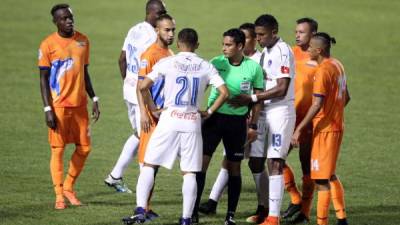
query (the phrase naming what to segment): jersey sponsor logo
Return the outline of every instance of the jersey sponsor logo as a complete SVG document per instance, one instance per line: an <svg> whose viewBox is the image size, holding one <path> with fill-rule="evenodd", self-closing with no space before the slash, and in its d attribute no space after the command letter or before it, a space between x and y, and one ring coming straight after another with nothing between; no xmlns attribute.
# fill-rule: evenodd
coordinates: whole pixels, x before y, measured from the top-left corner
<svg viewBox="0 0 400 225"><path fill-rule="evenodd" d="M82 47L86 46L86 42L84 41L77 41L77 45L78 47Z"/></svg>
<svg viewBox="0 0 400 225"><path fill-rule="evenodd" d="M251 85L250 81L242 81L240 84L240 89L242 92L246 92L250 90L251 89Z"/></svg>
<svg viewBox="0 0 400 225"><path fill-rule="evenodd" d="M177 110L173 110L170 115L171 117L179 119L195 121L198 119L198 113L196 112L181 112Z"/></svg>
<svg viewBox="0 0 400 225"><path fill-rule="evenodd" d="M281 66L281 73L285 74L289 74L290 70L290 68L285 66Z"/></svg>
<svg viewBox="0 0 400 225"><path fill-rule="evenodd" d="M269 67L271 67L272 63L272 61L273 60L269 59L267 65Z"/></svg>

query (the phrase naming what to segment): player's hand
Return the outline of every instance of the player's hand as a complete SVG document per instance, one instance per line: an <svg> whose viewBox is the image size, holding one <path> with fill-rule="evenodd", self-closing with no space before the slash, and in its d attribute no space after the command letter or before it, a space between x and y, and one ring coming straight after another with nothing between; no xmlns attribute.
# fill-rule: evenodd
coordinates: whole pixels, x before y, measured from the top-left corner
<svg viewBox="0 0 400 225"><path fill-rule="evenodd" d="M296 129L293 134L292 137L291 141L291 145L294 147L298 147L299 143L300 135L301 135L301 131L298 129Z"/></svg>
<svg viewBox="0 0 400 225"><path fill-rule="evenodd" d="M150 130L152 124L151 120L148 115L147 113L141 113L140 119L141 124L141 128L143 132L148 133Z"/></svg>
<svg viewBox="0 0 400 225"><path fill-rule="evenodd" d="M161 109L156 109L150 112L152 113L152 114L155 118L159 118L162 112L163 111L167 109L168 108L163 108Z"/></svg>
<svg viewBox="0 0 400 225"><path fill-rule="evenodd" d="M92 114L91 116L94 123L97 122L100 116L100 112L98 102L93 102L92 107Z"/></svg>
<svg viewBox="0 0 400 225"><path fill-rule="evenodd" d="M207 119L212 115L207 112L208 111L203 111L199 110L197 111L199 112L202 119L205 120Z"/></svg>
<svg viewBox="0 0 400 225"><path fill-rule="evenodd" d="M240 94L228 100L227 101L227 102L230 106L234 108L238 108L244 106L248 106L252 101L251 96L246 94Z"/></svg>
<svg viewBox="0 0 400 225"><path fill-rule="evenodd" d="M247 134L247 139L249 143L250 143L254 142L257 138L257 130L255 130L251 128L249 128Z"/></svg>
<svg viewBox="0 0 400 225"><path fill-rule="evenodd" d="M56 128L56 118L53 111L50 110L50 111L45 112L45 117L47 126L52 129L55 130Z"/></svg>

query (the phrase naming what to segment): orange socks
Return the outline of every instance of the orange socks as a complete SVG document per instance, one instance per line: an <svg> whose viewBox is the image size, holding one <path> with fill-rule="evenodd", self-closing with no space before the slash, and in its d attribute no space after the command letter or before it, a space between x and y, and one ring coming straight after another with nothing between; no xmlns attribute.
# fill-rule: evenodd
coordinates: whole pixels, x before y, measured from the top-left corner
<svg viewBox="0 0 400 225"><path fill-rule="evenodd" d="M344 189L338 177L336 180L330 181L331 190L330 190L334 208L336 212L336 216L338 219L342 219L346 218L345 206L344 195Z"/></svg>
<svg viewBox="0 0 400 225"><path fill-rule="evenodd" d="M55 190L57 200L61 200L62 198L61 199L63 192L63 159L64 147L51 147L51 148L50 171L54 187L54 192Z"/></svg>
<svg viewBox="0 0 400 225"><path fill-rule="evenodd" d="M330 190L326 190L322 191L318 191L317 211L317 224L320 225L327 225L328 223L328 219L330 200Z"/></svg>
<svg viewBox="0 0 400 225"><path fill-rule="evenodd" d="M296 186L292 169L286 164L283 169L283 174L284 178L285 188L289 194L291 199L291 203L294 204L300 204L301 202L301 195Z"/></svg>
<svg viewBox="0 0 400 225"><path fill-rule="evenodd" d="M315 185L313 180L311 179L310 175L304 175L302 179L303 180L302 189L302 205L301 212L308 218L310 217L310 213L312 204L313 194Z"/></svg>
<svg viewBox="0 0 400 225"><path fill-rule="evenodd" d="M72 193L73 189L73 186L77 178L81 172L82 170L87 157L90 151L90 146L85 146L77 145L75 150L71 158L71 159L67 176L64 182L64 190L71 191Z"/></svg>

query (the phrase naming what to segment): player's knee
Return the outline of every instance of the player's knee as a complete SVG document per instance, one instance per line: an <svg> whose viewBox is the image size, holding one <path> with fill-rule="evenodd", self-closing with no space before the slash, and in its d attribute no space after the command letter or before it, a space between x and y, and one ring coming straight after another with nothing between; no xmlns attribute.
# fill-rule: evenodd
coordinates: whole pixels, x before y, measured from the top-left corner
<svg viewBox="0 0 400 225"><path fill-rule="evenodd" d="M87 146L81 145L77 145L76 147L76 151L79 155L84 156L88 156L91 150L91 148L88 144Z"/></svg>
<svg viewBox="0 0 400 225"><path fill-rule="evenodd" d="M335 174L330 177L330 181L334 181L338 179L338 178Z"/></svg>
<svg viewBox="0 0 400 225"><path fill-rule="evenodd" d="M315 182L317 185L325 185L329 184L329 180L327 179L316 179Z"/></svg>
<svg viewBox="0 0 400 225"><path fill-rule="evenodd" d="M252 173L260 173L265 170L265 158L261 158L251 157L248 162L248 165Z"/></svg>

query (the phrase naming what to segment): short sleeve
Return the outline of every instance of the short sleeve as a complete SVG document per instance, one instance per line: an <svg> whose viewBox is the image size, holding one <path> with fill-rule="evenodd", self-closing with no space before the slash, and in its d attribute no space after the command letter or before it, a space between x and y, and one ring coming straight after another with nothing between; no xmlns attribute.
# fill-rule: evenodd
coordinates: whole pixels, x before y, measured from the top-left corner
<svg viewBox="0 0 400 225"><path fill-rule="evenodd" d="M138 72L139 78L140 79L142 79L148 74L152 71L152 67L154 63L153 62L149 56L148 54L144 53L141 58L140 67L139 74Z"/></svg>
<svg viewBox="0 0 400 225"><path fill-rule="evenodd" d="M169 68L166 64L167 64L167 62L163 60L162 60L158 62L152 67L152 71L151 71L145 76L151 79L152 81L156 81L160 76L165 75L165 71Z"/></svg>
<svg viewBox="0 0 400 225"><path fill-rule="evenodd" d="M314 77L313 91L313 95L317 97L322 97L326 96L327 92L329 88L329 78L328 74L321 69L318 69L315 74Z"/></svg>
<svg viewBox="0 0 400 225"><path fill-rule="evenodd" d="M255 74L253 82L253 88L260 89L264 89L264 77L263 70L257 63L255 69Z"/></svg>
<svg viewBox="0 0 400 225"><path fill-rule="evenodd" d="M87 40L86 54L84 59L85 61L84 60L84 65L89 65L90 51L90 43L88 39Z"/></svg>
<svg viewBox="0 0 400 225"><path fill-rule="evenodd" d="M221 77L218 72L214 67L214 66L208 63L207 62L208 70L208 76L209 84L210 84L216 88L217 88L222 85L226 83L224 81Z"/></svg>
<svg viewBox="0 0 400 225"><path fill-rule="evenodd" d="M43 41L40 46L38 52L38 65L40 69L46 70L50 68L51 66L51 61L49 57L49 47L47 43L48 42Z"/></svg>
<svg viewBox="0 0 400 225"><path fill-rule="evenodd" d="M290 73L293 71L289 71L293 68L290 68L290 57L293 57L292 53L290 52L290 48L287 46L280 46L280 51L281 51L279 64L276 73L276 79L283 78L290 78Z"/></svg>

